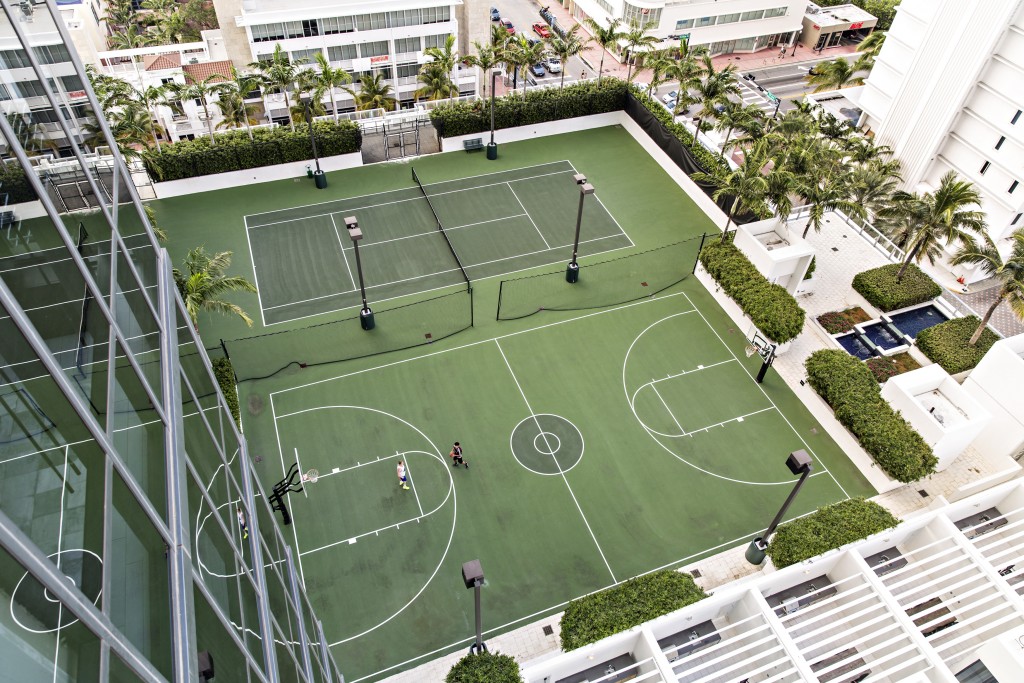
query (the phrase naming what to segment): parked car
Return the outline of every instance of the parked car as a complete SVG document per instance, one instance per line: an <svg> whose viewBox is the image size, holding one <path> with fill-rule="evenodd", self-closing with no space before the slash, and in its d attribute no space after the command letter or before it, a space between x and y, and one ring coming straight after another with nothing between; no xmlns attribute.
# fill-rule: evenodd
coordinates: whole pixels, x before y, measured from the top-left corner
<svg viewBox="0 0 1024 683"><path fill-rule="evenodd" d="M634 81L632 84L633 87L641 92L646 94L649 90L651 86L647 83L638 81Z"/></svg>
<svg viewBox="0 0 1024 683"><path fill-rule="evenodd" d="M662 100L667 106L671 100L673 107L675 102L678 97L678 91L674 90L664 96Z"/></svg>
<svg viewBox="0 0 1024 683"><path fill-rule="evenodd" d="M530 72L536 77L542 77L546 75L545 69L543 65L539 63L533 64L530 68Z"/></svg>
<svg viewBox="0 0 1024 683"><path fill-rule="evenodd" d="M505 28L510 35L513 35L517 32L513 24L509 19L505 18L500 18L500 25Z"/></svg>
<svg viewBox="0 0 1024 683"><path fill-rule="evenodd" d="M547 58L546 65L548 71L553 74L557 74L561 73L562 69L562 64L560 58L557 56L551 56Z"/></svg>
<svg viewBox="0 0 1024 683"><path fill-rule="evenodd" d="M501 17L498 8L492 6L490 9L490 21L500 21Z"/></svg>
<svg viewBox="0 0 1024 683"><path fill-rule="evenodd" d="M541 42L540 39L532 37L533 36L524 36L526 41L528 45L532 46L537 44Z"/></svg>
<svg viewBox="0 0 1024 683"><path fill-rule="evenodd" d="M538 34L541 38L545 39L550 38L551 34L550 30L545 24L539 23L535 23L532 27L533 31Z"/></svg>

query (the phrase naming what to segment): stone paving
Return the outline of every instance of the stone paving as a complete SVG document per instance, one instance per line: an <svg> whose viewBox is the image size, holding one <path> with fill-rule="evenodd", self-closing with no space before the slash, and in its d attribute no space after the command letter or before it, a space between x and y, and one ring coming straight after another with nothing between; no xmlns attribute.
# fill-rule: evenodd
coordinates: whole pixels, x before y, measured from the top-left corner
<svg viewBox="0 0 1024 683"><path fill-rule="evenodd" d="M996 300L1000 287L1000 283L993 279L972 284L967 292L951 292L954 296L960 299L982 317L988 309ZM996 309L990 320L989 324L1005 337L1015 336L1019 334L1024 334L1024 324L1010 309L1009 305L1004 300Z"/></svg>

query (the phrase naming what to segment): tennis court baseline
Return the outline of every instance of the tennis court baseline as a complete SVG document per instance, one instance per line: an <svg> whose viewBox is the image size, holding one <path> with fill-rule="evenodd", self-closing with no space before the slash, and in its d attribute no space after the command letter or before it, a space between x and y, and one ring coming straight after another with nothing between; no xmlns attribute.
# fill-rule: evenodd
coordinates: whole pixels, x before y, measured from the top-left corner
<svg viewBox="0 0 1024 683"><path fill-rule="evenodd" d="M571 254L580 193L573 177L577 171L568 160L437 183L376 194L244 216L264 325L278 324L358 305L360 297L354 248L345 228L345 218L356 216L364 236L358 247L368 299L371 303L517 271L567 261ZM584 202L579 254L584 257L634 245L596 195Z"/></svg>

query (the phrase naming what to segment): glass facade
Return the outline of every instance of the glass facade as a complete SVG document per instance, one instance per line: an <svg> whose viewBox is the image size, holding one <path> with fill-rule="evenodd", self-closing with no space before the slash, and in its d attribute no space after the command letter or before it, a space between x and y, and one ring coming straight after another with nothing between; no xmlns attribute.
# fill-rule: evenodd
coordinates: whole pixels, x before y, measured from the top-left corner
<svg viewBox="0 0 1024 683"><path fill-rule="evenodd" d="M54 4L0 2L0 56L7 67L0 74L6 97L0 101L0 385L0 639L0 679L16 681L202 681L204 664L212 658L217 681L343 681L322 637L322 629L297 581L292 557L252 469L247 450L211 372L209 359L187 318L173 282L169 256L156 239L106 123L93 113L100 110Z"/></svg>

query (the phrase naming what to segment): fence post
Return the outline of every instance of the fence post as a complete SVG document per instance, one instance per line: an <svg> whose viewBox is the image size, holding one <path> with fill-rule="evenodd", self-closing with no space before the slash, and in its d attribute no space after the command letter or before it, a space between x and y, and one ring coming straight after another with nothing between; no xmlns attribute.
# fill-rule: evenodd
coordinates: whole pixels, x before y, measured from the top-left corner
<svg viewBox="0 0 1024 683"><path fill-rule="evenodd" d="M695 274L696 269L699 262L699 256L703 248L707 233L706 232L701 235L701 240L700 245L698 249L697 254L693 268L690 274Z"/></svg>

